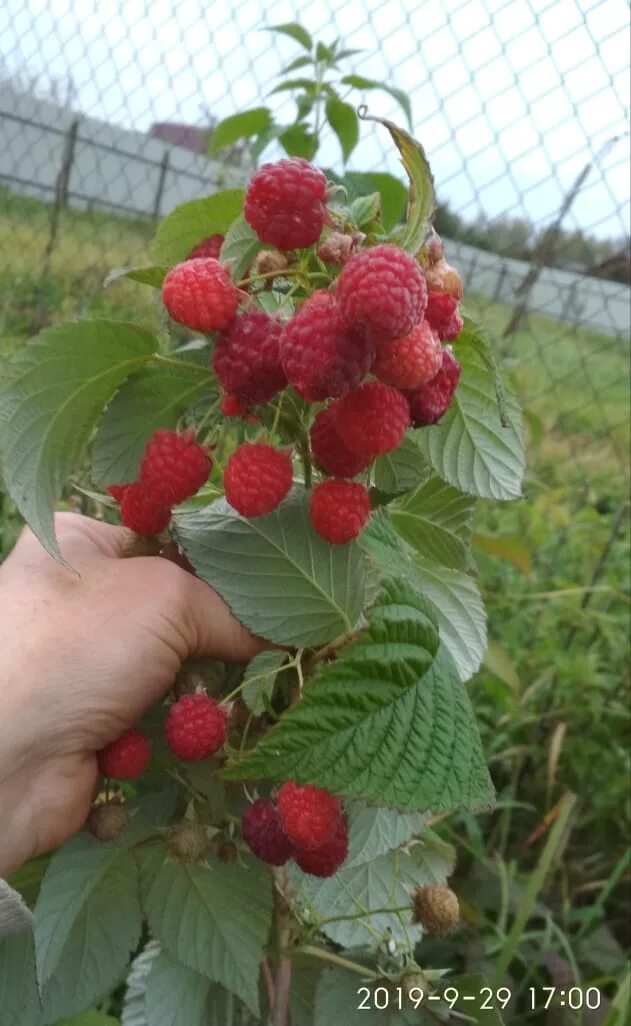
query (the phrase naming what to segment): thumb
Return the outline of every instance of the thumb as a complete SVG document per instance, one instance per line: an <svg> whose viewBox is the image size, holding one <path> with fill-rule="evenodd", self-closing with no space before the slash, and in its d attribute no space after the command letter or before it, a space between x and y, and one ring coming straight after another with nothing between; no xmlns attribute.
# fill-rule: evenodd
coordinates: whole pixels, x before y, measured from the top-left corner
<svg viewBox="0 0 631 1026"><path fill-rule="evenodd" d="M263 649L269 647L269 643L253 635L236 619L223 599L206 583L192 574L178 568L179 573L183 579L180 585L182 600L184 604L185 634L188 646L187 658L206 656L230 662L247 662Z"/></svg>

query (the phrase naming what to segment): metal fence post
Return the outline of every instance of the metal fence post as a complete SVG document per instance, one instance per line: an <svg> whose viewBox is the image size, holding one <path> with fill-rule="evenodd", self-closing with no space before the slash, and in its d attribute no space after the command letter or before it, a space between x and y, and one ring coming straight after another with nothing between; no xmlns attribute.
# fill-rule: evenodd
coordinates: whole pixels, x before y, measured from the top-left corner
<svg viewBox="0 0 631 1026"><path fill-rule="evenodd" d="M166 148L161 162L158 182L153 207L153 217L155 221L160 218L160 210L166 177L169 168L170 152Z"/></svg>

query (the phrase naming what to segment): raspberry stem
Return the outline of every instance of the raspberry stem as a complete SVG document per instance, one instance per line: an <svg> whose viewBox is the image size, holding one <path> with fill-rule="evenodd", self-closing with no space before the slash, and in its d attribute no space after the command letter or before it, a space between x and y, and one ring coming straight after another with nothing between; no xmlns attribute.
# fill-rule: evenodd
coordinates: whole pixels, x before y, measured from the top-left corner
<svg viewBox="0 0 631 1026"><path fill-rule="evenodd" d="M375 979L379 978L377 973L372 972L364 965L351 961L325 949L319 948L314 945L302 945L292 949L294 954L304 954L315 958L349 970L362 976L367 979Z"/></svg>

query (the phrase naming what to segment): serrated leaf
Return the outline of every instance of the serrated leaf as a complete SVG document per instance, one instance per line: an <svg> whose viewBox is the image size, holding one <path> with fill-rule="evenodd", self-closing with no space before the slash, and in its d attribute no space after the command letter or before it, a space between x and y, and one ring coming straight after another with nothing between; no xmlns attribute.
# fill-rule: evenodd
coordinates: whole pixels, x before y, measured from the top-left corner
<svg viewBox="0 0 631 1026"><path fill-rule="evenodd" d="M286 660L286 653L275 651L264 651L255 656L247 666L244 676L241 696L246 705L255 715L260 716L265 712L266 704L265 699L271 699L275 684L277 671Z"/></svg>
<svg viewBox="0 0 631 1026"><path fill-rule="evenodd" d="M331 546L314 531L309 518L307 492L298 486L279 508L267 516L247 520L238 515L225 500L218 500L210 507L192 513L178 512L175 517L175 534L199 576L216 589L238 618L256 634L278 644L305 647L320 645L349 632L355 627L363 607L366 573L362 552L354 542L344 546Z"/></svg>
<svg viewBox="0 0 631 1026"><path fill-rule="evenodd" d="M319 142L318 137L312 132L302 123L297 123L284 130L279 136L279 140L286 152L290 156L298 156L310 161L314 156L318 148ZM306 116L306 112L302 111L302 116Z"/></svg>
<svg viewBox="0 0 631 1026"><path fill-rule="evenodd" d="M402 90L384 83L354 74L344 76L341 80L342 84L345 84L363 91L380 90L385 92L392 96L397 102L405 113L409 128L412 129L412 114L410 101L408 95Z"/></svg>
<svg viewBox="0 0 631 1026"><path fill-rule="evenodd" d="M292 22L290 23L283 23L270 27L266 30L286 35L298 42L307 50L311 50L313 43L312 39L307 30L302 27L299 23Z"/></svg>
<svg viewBox="0 0 631 1026"><path fill-rule="evenodd" d="M436 1023L437 1016L426 1017L422 1005L416 1010L412 1008L399 1009L396 990L384 985L387 981L372 982L367 972L367 982L359 975L337 968L324 971L317 988L316 993L314 1026L328 1026L339 1021L339 1010L344 1009L344 1026L416 1026L429 1022Z"/></svg>
<svg viewBox="0 0 631 1026"><path fill-rule="evenodd" d="M495 381L487 357L488 343L478 328L468 321L458 339L456 356L462 367L462 375L451 405L438 424L426 429L421 433L420 444L425 456L440 477L464 493L492 499L515 499L520 497L525 464L522 418L517 401L511 392L506 391L504 409L507 426L502 426L499 414Z"/></svg>
<svg viewBox="0 0 631 1026"><path fill-rule="evenodd" d="M161 951L153 962L146 981L145 1006L147 1025L156 1026L208 1026L213 1023L229 1023L231 1016L232 995L205 976L176 962L165 953Z"/></svg>
<svg viewBox="0 0 631 1026"><path fill-rule="evenodd" d="M425 558L451 568L464 569L471 564L470 544L475 499L465 495L436 476L432 476L390 509L391 520L396 530L413 549Z"/></svg>
<svg viewBox="0 0 631 1026"><path fill-rule="evenodd" d="M11 1026L39 1026L40 1018L40 1008L36 977L33 938L31 931L21 933L0 938L0 1009L4 1021Z"/></svg>
<svg viewBox="0 0 631 1026"><path fill-rule="evenodd" d="M403 216L408 194L406 187L399 179L388 173L360 173L347 171L342 180L343 184L348 188L351 195L362 195L371 190L377 190L381 197L381 217L383 229L387 232L393 229L401 220Z"/></svg>
<svg viewBox="0 0 631 1026"><path fill-rule="evenodd" d="M156 263L171 266L186 259L194 247L205 238L214 234L226 234L229 228L241 212L244 196L243 190L236 189L215 192L203 198L189 201L178 206L162 220L157 230L153 245L153 255Z"/></svg>
<svg viewBox="0 0 631 1026"><path fill-rule="evenodd" d="M263 950L270 929L272 907L271 878L264 865L244 856L239 866L215 861L208 867L169 860L165 846L159 845L140 853L143 905L152 933L171 957L229 990L247 1005L254 1014L258 1014L258 981Z"/></svg>
<svg viewBox="0 0 631 1026"><path fill-rule="evenodd" d="M347 811L349 819L349 851L344 867L345 869L371 861L409 841L414 835L420 833L428 816L418 813L402 813L397 810L375 807L359 801L354 801L347 804Z"/></svg>
<svg viewBox="0 0 631 1026"><path fill-rule="evenodd" d="M430 470L426 461L420 450L418 439L419 432L409 431L396 449L378 458L374 464L374 482L377 489L386 495L392 496L409 491L418 485L429 476Z"/></svg>
<svg viewBox="0 0 631 1026"><path fill-rule="evenodd" d="M246 274L258 252L264 248L256 234L243 217L239 216L233 223L227 232L220 253L220 258L222 262L232 261L231 274L235 281L241 280Z"/></svg>
<svg viewBox="0 0 631 1026"><path fill-rule="evenodd" d="M128 279L157 288L161 287L165 277L169 270L169 267L165 265L144 265L146 266L124 267L116 268L109 272L103 283L103 288L107 288L112 284L122 278Z"/></svg>
<svg viewBox="0 0 631 1026"><path fill-rule="evenodd" d="M52 327L43 332L37 340L22 347L10 362L0 392L0 448L5 486L27 522L49 553L62 560L54 531L53 513L64 484L79 465L85 446L104 407L118 387L132 374L144 365L158 347L153 334L139 327L122 322L92 320Z"/></svg>
<svg viewBox="0 0 631 1026"><path fill-rule="evenodd" d="M180 418L195 403L204 399L210 404L216 394L214 376L202 365L195 372L190 365L180 367L157 363L145 367L126 381L109 404L100 422L92 448L92 477L96 486L103 489L113 483L125 483L136 479L145 444L156 429L175 429Z"/></svg>
<svg viewBox="0 0 631 1026"><path fill-rule="evenodd" d="M350 213L357 226L361 228L379 220L381 211L381 196L379 192L374 192L369 195L360 197L352 201L350 208Z"/></svg>
<svg viewBox="0 0 631 1026"><path fill-rule="evenodd" d="M345 163L357 145L359 138L359 125L357 115L353 106L335 97L331 97L327 101L325 109L327 119L339 141Z"/></svg>
<svg viewBox="0 0 631 1026"><path fill-rule="evenodd" d="M270 125L272 120L270 111L265 107L258 107L228 117L222 120L212 129L208 149L209 156L213 156L222 149L233 144L239 140L257 135L265 131Z"/></svg>

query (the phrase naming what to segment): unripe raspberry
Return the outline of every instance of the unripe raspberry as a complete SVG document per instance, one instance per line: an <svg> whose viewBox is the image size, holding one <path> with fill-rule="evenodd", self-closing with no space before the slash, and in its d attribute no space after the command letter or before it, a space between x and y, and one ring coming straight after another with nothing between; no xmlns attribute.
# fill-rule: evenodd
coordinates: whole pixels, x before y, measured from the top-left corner
<svg viewBox="0 0 631 1026"><path fill-rule="evenodd" d="M312 524L319 535L332 544L346 544L359 535L369 520L371 508L369 493L362 484L340 480L331 479L315 485L311 494L309 507Z"/></svg>
<svg viewBox="0 0 631 1026"><path fill-rule="evenodd" d="M259 798L245 812L242 818L241 829L243 838L255 855L264 862L270 865L279 866L283 865L292 857L293 851L291 843L282 828L278 812L270 800Z"/></svg>
<svg viewBox="0 0 631 1026"><path fill-rule="evenodd" d="M282 784L277 796L277 807L282 829L294 846L310 850L321 846L332 840L338 829L343 816L341 801L327 790L310 785L302 786L293 781Z"/></svg>
<svg viewBox="0 0 631 1026"><path fill-rule="evenodd" d="M245 219L262 241L283 250L309 247L318 240L326 217L325 201L327 185L325 175L303 158L294 157L263 165L251 178L246 193L244 209Z"/></svg>
<svg viewBox="0 0 631 1026"><path fill-rule="evenodd" d="M182 434L167 430L157 430L152 436L146 446L140 468L140 480L155 502L166 507L176 505L193 496L206 482L212 467L212 462L205 449L197 443L193 430Z"/></svg>
<svg viewBox="0 0 631 1026"><path fill-rule="evenodd" d="M171 828L168 835L168 848L171 855L185 863L196 863L204 859L210 848L209 838L203 825L194 821L184 820Z"/></svg>
<svg viewBox="0 0 631 1026"><path fill-rule="evenodd" d="M222 387L226 392L235 394L248 402L260 404L266 403L286 386L286 379L280 360L279 349L282 327L277 319L256 308L252 309L234 319L227 329L218 335L213 358L213 368Z"/></svg>
<svg viewBox="0 0 631 1026"><path fill-rule="evenodd" d="M345 445L354 452L373 459L397 447L401 441L410 424L410 413L407 400L400 392L390 386L377 381L370 381L336 403L336 428Z"/></svg>
<svg viewBox="0 0 631 1026"><path fill-rule="evenodd" d="M167 743L173 754L185 761L197 761L205 759L216 753L225 742L228 732L228 723L225 710L213 699L203 693L182 695L170 708L165 719L165 734Z"/></svg>
<svg viewBox="0 0 631 1026"><path fill-rule="evenodd" d="M324 240L319 243L317 250L317 255L319 259L327 263L343 266L351 256L354 246L353 237L340 232L332 231Z"/></svg>
<svg viewBox="0 0 631 1026"><path fill-rule="evenodd" d="M214 234L205 238L194 247L187 258L189 260L199 258L212 258L219 261L220 252L224 239L223 234Z"/></svg>
<svg viewBox="0 0 631 1026"><path fill-rule="evenodd" d="M421 924L426 932L430 934L444 934L452 931L458 926L460 916L458 899L454 892L446 885L436 884L420 886L413 893L413 921Z"/></svg>
<svg viewBox="0 0 631 1026"><path fill-rule="evenodd" d="M225 328L236 314L239 301L239 293L226 270L217 260L210 258L196 258L186 260L171 269L164 280L162 288L163 301L171 317L176 321L195 331L209 333Z"/></svg>
<svg viewBox="0 0 631 1026"><path fill-rule="evenodd" d="M431 292L442 292L448 294L458 302L462 299L463 293L463 284L458 271L443 258L441 258L426 270L425 274L428 290Z"/></svg>
<svg viewBox="0 0 631 1026"><path fill-rule="evenodd" d="M337 281L336 294L342 320L345 326L356 328L378 345L406 335L418 324L424 314L427 298L425 280L421 269L415 259L395 245L382 244L355 254L344 267Z"/></svg>
<svg viewBox="0 0 631 1026"><path fill-rule="evenodd" d="M428 299L425 317L437 333L441 341L446 339L448 333L453 330L453 316L457 313L458 301L448 293L431 290L428 294Z"/></svg>
<svg viewBox="0 0 631 1026"><path fill-rule="evenodd" d="M431 381L414 391L407 393L413 426L417 427L426 426L436 423L448 409L459 382L461 373L461 367L448 348L443 348L441 368Z"/></svg>
<svg viewBox="0 0 631 1026"><path fill-rule="evenodd" d="M150 742L146 736L136 728L131 728L96 754L99 771L102 776L118 780L134 779L141 775L149 764L151 752Z"/></svg>
<svg viewBox="0 0 631 1026"><path fill-rule="evenodd" d="M86 824L87 829L94 837L103 842L109 842L118 838L129 822L129 812L125 805L119 800L112 800L91 808Z"/></svg>
<svg viewBox="0 0 631 1026"><path fill-rule="evenodd" d="M238 850L236 845L231 839L225 839L220 841L217 848L217 858L222 862L228 864L235 864L238 860Z"/></svg>
<svg viewBox="0 0 631 1026"><path fill-rule="evenodd" d="M314 460L318 467L327 473L339 478L351 478L356 476L370 464L371 458L353 453L341 440L336 427L337 413L336 404L332 404L318 412L310 431L311 448Z"/></svg>
<svg viewBox="0 0 631 1026"><path fill-rule="evenodd" d="M381 381L399 389L414 389L429 381L440 369L442 358L442 347L438 336L426 320L422 320L407 336L379 347L372 373Z"/></svg>
<svg viewBox="0 0 631 1026"><path fill-rule="evenodd" d="M263 250L257 254L250 270L251 276L276 274L280 276L289 267L289 262L286 255L276 250Z"/></svg>
<svg viewBox="0 0 631 1026"><path fill-rule="evenodd" d="M253 517L265 515L275 509L289 493L292 485L293 473L291 460L287 452L272 447L264 443L244 443L231 456L226 467L224 478L226 501L244 517Z"/></svg>
<svg viewBox="0 0 631 1026"><path fill-rule="evenodd" d="M170 524L171 512L170 508L159 505L145 485L140 482L136 482L126 485L110 485L107 490L120 504L121 519L124 525L139 535L158 535Z"/></svg>
<svg viewBox="0 0 631 1026"><path fill-rule="evenodd" d="M336 302L332 294L325 290L317 290L284 326L280 343L281 360L288 381L299 395L311 402L318 402L330 397L343 396L358 386L370 368L374 358L374 347L356 332L341 326Z"/></svg>
<svg viewBox="0 0 631 1026"><path fill-rule="evenodd" d="M342 816L335 833L331 839L316 849L309 849L301 848L296 850L294 855L296 863L303 872L321 878L327 878L333 875L342 866L348 855L348 826L346 817Z"/></svg>

